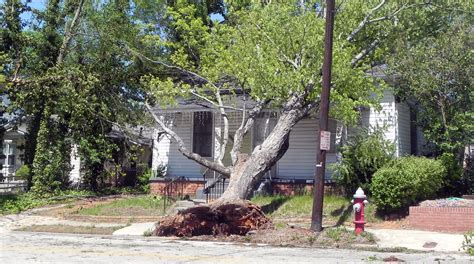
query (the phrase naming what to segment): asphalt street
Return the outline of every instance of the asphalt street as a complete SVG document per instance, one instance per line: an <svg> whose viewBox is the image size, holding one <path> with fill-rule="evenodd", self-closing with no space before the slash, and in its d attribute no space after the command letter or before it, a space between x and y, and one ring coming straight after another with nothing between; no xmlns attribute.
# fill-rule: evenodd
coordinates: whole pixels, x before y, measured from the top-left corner
<svg viewBox="0 0 474 264"><path fill-rule="evenodd" d="M474 259L465 254L432 252L424 253L397 253L339 249L294 248L233 244L229 243L190 241L150 237L126 237L91 235L54 234L48 233L8 232L0 232L0 263L105 263L109 264L130 263L237 263L269 263L273 264L306 263L382 263L384 258L394 257L409 263L474 263Z"/></svg>

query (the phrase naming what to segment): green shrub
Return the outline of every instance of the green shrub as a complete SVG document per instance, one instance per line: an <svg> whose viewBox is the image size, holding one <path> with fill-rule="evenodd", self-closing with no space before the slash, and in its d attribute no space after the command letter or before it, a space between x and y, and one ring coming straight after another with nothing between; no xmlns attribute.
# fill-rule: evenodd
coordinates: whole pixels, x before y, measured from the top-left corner
<svg viewBox="0 0 474 264"><path fill-rule="evenodd" d="M442 163L446 170L446 177L443 188L441 189L440 194L447 196L452 196L450 195L456 196L462 193L462 189L463 185L461 179L463 171L456 158L454 154L445 152L437 158Z"/></svg>
<svg viewBox="0 0 474 264"><path fill-rule="evenodd" d="M149 181L152 176L152 170L148 168L146 170L137 177L137 187L142 191L146 193L149 193L150 189Z"/></svg>
<svg viewBox="0 0 474 264"><path fill-rule="evenodd" d="M465 160L465 165L463 173L461 180L462 185L461 192L464 194L469 194L474 195L474 155L470 155L472 156L467 156Z"/></svg>
<svg viewBox="0 0 474 264"><path fill-rule="evenodd" d="M464 241L462 242L462 246L461 248L467 252L470 255L474 256L474 230L464 234Z"/></svg>
<svg viewBox="0 0 474 264"><path fill-rule="evenodd" d="M15 176L25 180L29 178L28 177L30 173L30 168L26 165L22 165L17 171L16 169Z"/></svg>
<svg viewBox="0 0 474 264"><path fill-rule="evenodd" d="M374 201L378 209L384 211L392 211L405 208L419 201L433 197L440 189L443 185L444 179L446 174L446 170L441 161L437 160L433 160L423 157L405 157L396 160L378 170L374 175L371 188Z"/></svg>
<svg viewBox="0 0 474 264"><path fill-rule="evenodd" d="M380 128L371 129L363 129L348 139L344 146L339 149L341 157L338 163L333 166L334 171L333 178L338 185L342 186L347 194L353 194L358 187L362 187L365 191L370 191L370 186L373 174L381 167L390 162L393 158L394 146L390 141L384 139L384 131Z"/></svg>

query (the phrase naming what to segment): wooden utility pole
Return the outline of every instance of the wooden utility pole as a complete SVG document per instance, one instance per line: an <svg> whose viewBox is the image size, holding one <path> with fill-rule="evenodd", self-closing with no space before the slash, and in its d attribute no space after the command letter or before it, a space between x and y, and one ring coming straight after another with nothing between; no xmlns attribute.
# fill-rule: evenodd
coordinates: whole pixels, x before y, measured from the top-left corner
<svg viewBox="0 0 474 264"><path fill-rule="evenodd" d="M313 200L311 228L314 231L318 232L322 230L323 199L324 197L324 183L326 160L326 151L329 150L327 144L328 117L331 78L332 56L334 14L335 6L335 0L326 0L326 14L324 58L322 73L322 83L321 102L319 124L319 133L318 138L314 188L313 191Z"/></svg>

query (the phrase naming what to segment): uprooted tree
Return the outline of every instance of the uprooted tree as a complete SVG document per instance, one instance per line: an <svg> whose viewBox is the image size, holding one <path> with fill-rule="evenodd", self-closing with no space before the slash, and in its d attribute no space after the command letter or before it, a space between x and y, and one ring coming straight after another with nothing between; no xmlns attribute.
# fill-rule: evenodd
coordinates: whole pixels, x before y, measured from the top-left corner
<svg viewBox="0 0 474 264"><path fill-rule="evenodd" d="M252 190L262 177L285 153L290 143L289 136L292 129L301 119L318 110L321 85L321 68L323 59L324 13L324 1L280 1L276 3L259 3L236 6L229 2L223 23L212 22L201 16L197 7L184 1L178 1L168 10L170 31L176 38L169 40L149 35L144 42L149 49L137 50L127 46L130 52L144 61L160 66L163 72L158 76L147 76L142 80L152 96L162 107L176 102L176 98L191 98L205 102L213 107L224 125L218 138L220 147L212 161L190 151L177 133L167 126L166 120L147 106L159 127L176 142L179 150L184 156L210 169L230 178L229 186L221 197L210 207L219 210L229 204L240 204L246 208L242 200L247 199ZM338 7L335 24L334 57L331 102L331 115L337 119L352 122L357 119L357 108L374 104L377 98L372 95L380 88L367 73L374 61L380 61L396 33L410 27L408 11L416 10L419 16L429 17L434 10L431 2L381 1L343 1ZM241 153L243 139L253 126L258 115L266 109L278 112L278 119L269 136L248 155ZM197 233L177 232L197 220L218 221L219 215L208 216L209 211L194 208L182 213L177 217L165 222L158 233L162 235L171 234L192 235ZM232 138L229 134L229 112L241 112L242 121ZM168 60L153 57L148 51L161 47L160 52L169 53ZM230 151L231 165L225 166L223 162L227 145L231 139L233 144ZM235 104L238 95L253 103Z"/></svg>

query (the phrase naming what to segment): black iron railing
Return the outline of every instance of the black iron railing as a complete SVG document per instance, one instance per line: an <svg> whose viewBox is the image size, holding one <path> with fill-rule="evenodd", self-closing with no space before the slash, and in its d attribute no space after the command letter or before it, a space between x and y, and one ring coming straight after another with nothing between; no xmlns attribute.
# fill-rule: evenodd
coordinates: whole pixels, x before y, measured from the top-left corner
<svg viewBox="0 0 474 264"><path fill-rule="evenodd" d="M219 198L224 192L226 187L226 177L220 174L219 175L219 176L212 181L206 184L203 191L206 196L206 202L208 203L214 200Z"/></svg>
<svg viewBox="0 0 474 264"><path fill-rule="evenodd" d="M184 198L184 191L187 180L187 178L183 176L181 176L176 178L170 179L170 180L165 186L163 191L164 195L163 200L163 210L166 211L167 206L168 206L177 201Z"/></svg>

